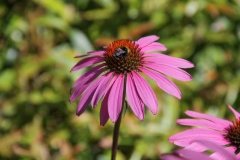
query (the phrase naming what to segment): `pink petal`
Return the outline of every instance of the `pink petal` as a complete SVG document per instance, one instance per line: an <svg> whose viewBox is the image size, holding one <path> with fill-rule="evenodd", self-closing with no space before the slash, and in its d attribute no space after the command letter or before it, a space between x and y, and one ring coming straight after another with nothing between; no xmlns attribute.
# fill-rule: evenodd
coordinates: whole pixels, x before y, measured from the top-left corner
<svg viewBox="0 0 240 160"><path fill-rule="evenodd" d="M199 144L200 143L195 143L189 142L192 144L187 145L184 149L195 151L199 152L203 152L207 150L208 148L204 146Z"/></svg>
<svg viewBox="0 0 240 160"><path fill-rule="evenodd" d="M106 69L102 68L104 65L105 64L101 64L92 68L86 72L80 77L75 81L71 89L72 89L79 85L80 84L82 84L86 82L84 81L88 81L88 82L93 80L97 77L93 78L91 77L96 75L97 74L99 75Z"/></svg>
<svg viewBox="0 0 240 160"><path fill-rule="evenodd" d="M169 94L174 96L180 99L181 99L181 93L177 86L171 81L164 76L160 73L150 69L146 68L144 68L140 67L139 69L155 81L156 81L157 85L164 91Z"/></svg>
<svg viewBox="0 0 240 160"><path fill-rule="evenodd" d="M192 111L187 110L185 113L186 114L191 117L195 118L199 118L208 120L213 122L219 125L221 125L226 128L227 127L231 124L232 124L232 123L226 120L222 119L209 115L205 114Z"/></svg>
<svg viewBox="0 0 240 160"><path fill-rule="evenodd" d="M193 68L194 66L194 64L184 59L172 57L164 54L156 53L148 53L150 54L146 54L142 55L144 56L144 61L150 62L154 63L163 64L169 65L181 68Z"/></svg>
<svg viewBox="0 0 240 160"><path fill-rule="evenodd" d="M180 119L176 121L178 122L177 123L182 125L191 126L199 126L208 128L217 130L222 131L226 128L221 125L219 125L210 121L205 120L191 119Z"/></svg>
<svg viewBox="0 0 240 160"><path fill-rule="evenodd" d="M145 66L151 68L167 75L179 80L184 81L188 81L192 80L192 79L191 75L187 73L187 72L175 67L163 64L146 63L144 63Z"/></svg>
<svg viewBox="0 0 240 160"><path fill-rule="evenodd" d="M209 157L211 157L213 160L235 160L235 159L226 159L225 156L223 156L220 154L219 153L216 153L216 152L210 155ZM236 159L237 160L237 159Z"/></svg>
<svg viewBox="0 0 240 160"><path fill-rule="evenodd" d="M80 58L88 56L87 54L83 55L78 55L73 58Z"/></svg>
<svg viewBox="0 0 240 160"><path fill-rule="evenodd" d="M105 94L105 95L102 102L100 112L100 125L103 126L106 124L109 118L108 109L108 105L109 91Z"/></svg>
<svg viewBox="0 0 240 160"><path fill-rule="evenodd" d="M240 158L240 154L237 154L236 157L237 160L239 160ZM231 153L233 153L232 151ZM234 151L235 151L235 150L234 149Z"/></svg>
<svg viewBox="0 0 240 160"><path fill-rule="evenodd" d="M186 160L197 160L195 159L202 160L212 160L209 156L202 153L191 151L192 150L180 149L182 150L178 150L177 153L178 153L184 157L185 159Z"/></svg>
<svg viewBox="0 0 240 160"><path fill-rule="evenodd" d="M150 44L141 49L141 52L145 53L145 52L160 51L166 51L167 49L163 44L156 42L154 42Z"/></svg>
<svg viewBox="0 0 240 160"><path fill-rule="evenodd" d="M108 111L110 118L113 121L111 122L116 122L119 116L120 111L121 112L123 101L123 93L124 81L124 77L123 75L119 75L116 79L110 91L108 101Z"/></svg>
<svg viewBox="0 0 240 160"><path fill-rule="evenodd" d="M100 125L103 126L106 124L109 118L108 106L109 94L112 88L113 83L116 81L116 75L111 81L106 90L106 92L103 99L101 106L100 113Z"/></svg>
<svg viewBox="0 0 240 160"><path fill-rule="evenodd" d="M101 62L102 62L104 61L102 57L94 56L95 57L90 57L83 59L76 64L71 70L71 71L75 71L81 69L85 67L87 67L94 64Z"/></svg>
<svg viewBox="0 0 240 160"><path fill-rule="evenodd" d="M235 154L236 148L235 146L228 146L230 147L225 147L225 148L229 153L234 155L236 158L236 159L240 160L240 154ZM211 154L211 156L212 156L212 155Z"/></svg>
<svg viewBox="0 0 240 160"><path fill-rule="evenodd" d="M158 110L158 103L156 98L156 94L155 96L154 92L150 86L145 79L142 78L137 72L133 71L132 73L134 82L138 93L142 101L150 110L153 114L157 114Z"/></svg>
<svg viewBox="0 0 240 160"><path fill-rule="evenodd" d="M212 138L214 137L220 139L218 138L223 139L223 134L221 132L213 130L200 128L192 128L176 134L170 137L169 139L170 141L174 141L180 139L187 138L191 139L190 138L196 139L197 138L202 138L204 137L199 137L199 135L204 136L211 136ZM188 136L191 135L191 137Z"/></svg>
<svg viewBox="0 0 240 160"><path fill-rule="evenodd" d="M186 160L184 158L180 158L180 156L177 156L173 154L164 154L166 155L162 155L160 159L163 160Z"/></svg>
<svg viewBox="0 0 240 160"><path fill-rule="evenodd" d="M195 141L207 147L211 150L215 152L220 154L223 159L228 160L234 160L237 158L234 155L227 151L224 147L210 141L202 140L197 140L199 141ZM215 157L219 160L220 156L219 157ZM210 156L213 157L215 156Z"/></svg>
<svg viewBox="0 0 240 160"><path fill-rule="evenodd" d="M193 141L206 138L207 139L215 142L219 144L227 144L227 142L224 138L222 133L213 130L198 128L193 128L179 133L174 135L169 138L169 141L172 142L177 145L182 146L187 146L189 145L191 141ZM190 135L192 136L189 136Z"/></svg>
<svg viewBox="0 0 240 160"><path fill-rule="evenodd" d="M100 99L106 91L107 88L111 78L113 74L112 72L106 74L102 77L104 77L100 83L99 84L95 92L91 102L92 102L92 107L94 108L98 103Z"/></svg>
<svg viewBox="0 0 240 160"><path fill-rule="evenodd" d="M197 137L195 138L189 138L191 139L185 138L174 141L173 142L174 144L179 146L186 147L190 145L192 141L199 140L199 136L197 139ZM225 141L220 141L220 139L216 138L211 138L211 136L209 140L213 141L213 142L218 144L220 145L224 145L229 144ZM193 150L201 152L204 148L201 148L204 146L200 146L200 143L198 147L193 147L195 148L191 150ZM207 138L209 137L205 136L202 138L209 139ZM198 149L200 150L197 150Z"/></svg>
<svg viewBox="0 0 240 160"><path fill-rule="evenodd" d="M237 119L240 118L240 114L233 108L229 105L228 106L228 107L234 114Z"/></svg>
<svg viewBox="0 0 240 160"><path fill-rule="evenodd" d="M91 51L93 52L89 52L86 54L93 55L97 55L101 56L106 52L104 51Z"/></svg>
<svg viewBox="0 0 240 160"><path fill-rule="evenodd" d="M127 74L127 77L126 90L128 102L135 115L141 120L145 119L144 118L144 105L139 96L137 93L137 91L134 84L133 80L131 76L131 74Z"/></svg>
<svg viewBox="0 0 240 160"><path fill-rule="evenodd" d="M136 45L137 43L140 47L141 48L142 48L155 41L159 39L160 38L154 35L150 35L152 36L148 36L141 38L137 41L136 40Z"/></svg>
<svg viewBox="0 0 240 160"><path fill-rule="evenodd" d="M104 77L100 77L100 78L93 82L87 89L82 96L80 100L77 108L77 112L76 112L79 117L85 110L89 104L92 98L97 87L99 83L102 79Z"/></svg>
<svg viewBox="0 0 240 160"><path fill-rule="evenodd" d="M94 80L95 79L106 69L104 68L96 70L96 67L94 70L90 70L83 75L77 80L73 86L78 85L75 89L71 95L70 99L68 100L71 102L72 102L84 92L85 90Z"/></svg>

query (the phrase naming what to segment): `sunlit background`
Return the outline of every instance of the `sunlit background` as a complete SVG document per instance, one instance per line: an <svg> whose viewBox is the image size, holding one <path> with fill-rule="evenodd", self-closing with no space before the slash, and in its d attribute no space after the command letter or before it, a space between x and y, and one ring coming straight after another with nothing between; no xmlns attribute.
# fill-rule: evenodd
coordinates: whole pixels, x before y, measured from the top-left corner
<svg viewBox="0 0 240 160"><path fill-rule="evenodd" d="M71 85L85 70L70 73L71 67L75 65L78 60L73 57L90 51L97 50L117 39L127 38L135 40L148 35L156 35L161 37L159 42L164 44L168 49L165 54L186 59L194 63L196 68L186 70L193 76L193 80L189 82L182 82L172 79L179 87L182 92L182 99L180 100L163 92L152 80L148 80L157 95L159 103L159 113L153 116L147 108L145 120L139 121L129 108L123 118L120 134L118 160L139 160L158 159L160 154L170 152L177 147L167 141L169 136L182 130L187 129L175 123L176 119L186 117L183 112L189 109L214 115L232 120L233 116L226 108L226 104L230 104L239 111L240 101L240 0L202 0L198 1L180 0L96 0L4 0L0 2L0 159L29 160L106 160L110 159L113 125L110 119L104 127L100 126L99 113L100 105L93 110L89 107L79 118L75 113L78 102L69 103Z"/></svg>

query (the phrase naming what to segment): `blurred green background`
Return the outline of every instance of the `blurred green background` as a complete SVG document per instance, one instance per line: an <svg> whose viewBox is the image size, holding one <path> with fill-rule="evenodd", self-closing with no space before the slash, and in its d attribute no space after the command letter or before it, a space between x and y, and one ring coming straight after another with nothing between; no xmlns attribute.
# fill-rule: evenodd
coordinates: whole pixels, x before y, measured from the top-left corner
<svg viewBox="0 0 240 160"><path fill-rule="evenodd" d="M167 141L169 136L187 128L176 124L175 120L181 117L186 117L184 111L189 109L214 115L232 120L234 116L226 109L226 104L230 104L239 111L240 103L239 89L240 81L240 0L197 0L193 1L185 0L117 0L2 0L0 4L0 159L29 160L35 159L40 160L106 160L110 158L113 124L110 120L103 128L99 124L99 113L100 105L93 110L89 107L86 112L79 117L75 116L75 112L78 102L69 103L70 89L73 83L85 70L69 73L70 69L79 60L72 58L76 55L83 54L89 51L98 50L104 45L111 43L114 39L128 38L136 40L140 37L154 34L162 38L158 41L165 45L168 49L165 54L186 59L195 63L195 68L186 70L193 75L193 82L182 82L173 80L179 87L183 95L181 101L163 92L153 81L149 81L158 97L160 112L154 116L146 108L146 116L143 121L139 121L129 108L122 121L119 143L118 160L140 160L157 159L160 154L169 152L176 147Z"/></svg>

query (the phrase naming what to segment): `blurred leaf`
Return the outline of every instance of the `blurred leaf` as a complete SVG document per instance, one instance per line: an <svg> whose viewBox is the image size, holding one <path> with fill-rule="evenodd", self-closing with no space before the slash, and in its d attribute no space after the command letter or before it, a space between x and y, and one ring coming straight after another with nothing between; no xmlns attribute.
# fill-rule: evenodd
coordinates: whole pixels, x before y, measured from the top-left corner
<svg viewBox="0 0 240 160"><path fill-rule="evenodd" d="M161 11L158 11L154 12L151 16L151 21L156 25L160 27L167 23L168 19L166 13L165 13Z"/></svg>
<svg viewBox="0 0 240 160"><path fill-rule="evenodd" d="M6 34L10 36L13 31L15 30L19 30L23 32L27 32L28 28L29 27L27 23L24 19L25 18L18 16L20 15L14 15L14 17L13 15L9 21L10 21L10 22L5 31L4 34Z"/></svg>
<svg viewBox="0 0 240 160"><path fill-rule="evenodd" d="M33 120L33 121L28 124L24 127L25 137L24 136L25 143L29 144L30 145L36 140L40 137L38 136L42 136L43 132L42 134L42 117L40 115L36 115Z"/></svg>
<svg viewBox="0 0 240 160"><path fill-rule="evenodd" d="M94 50L92 45L88 38L87 37L82 31L78 30L73 30L71 31L69 36L70 36L71 43L73 44L74 49L76 49L76 51L82 54L84 54L90 51L93 51Z"/></svg>
<svg viewBox="0 0 240 160"><path fill-rule="evenodd" d="M16 78L16 74L14 70L13 69L9 69L7 70L6 70L2 72L1 71L0 78L0 85L1 83L0 88L1 92L8 92L14 87L13 84L15 84L16 80L15 82Z"/></svg>
<svg viewBox="0 0 240 160"><path fill-rule="evenodd" d="M32 0L35 1L37 3L42 5L43 6L47 9L53 12L58 14L59 15L65 20L69 21L72 20L72 16L74 16L73 8L66 6L68 5L63 2L64 1L48 0L43 0L37 1L39 0Z"/></svg>
<svg viewBox="0 0 240 160"><path fill-rule="evenodd" d="M47 15L48 16L43 16L37 19L39 20L37 21L40 26L52 27L53 28L58 29L64 32L70 29L69 28L69 27L67 22L60 18L59 17Z"/></svg>
<svg viewBox="0 0 240 160"><path fill-rule="evenodd" d="M116 12L118 9L118 5L113 1L109 1L106 3L104 3L104 8L106 9L97 9L89 10L83 13L83 18L87 19L88 20L92 20L107 19L111 18L115 11ZM104 2L103 0L102 2Z"/></svg>
<svg viewBox="0 0 240 160"><path fill-rule="evenodd" d="M79 51L77 49L76 52L72 49L70 45L66 43L65 43L54 47L53 49L52 47L51 53L51 57L57 62L65 66L66 67L66 71L70 71L70 70L76 63L78 59L73 58L77 55L78 55Z"/></svg>
<svg viewBox="0 0 240 160"><path fill-rule="evenodd" d="M19 131L14 130L10 132L7 135L3 136L0 137L0 149L1 147L0 152L0 154L7 157L11 157L12 153L13 149L12 151L13 146L21 140L22 136L21 132Z"/></svg>

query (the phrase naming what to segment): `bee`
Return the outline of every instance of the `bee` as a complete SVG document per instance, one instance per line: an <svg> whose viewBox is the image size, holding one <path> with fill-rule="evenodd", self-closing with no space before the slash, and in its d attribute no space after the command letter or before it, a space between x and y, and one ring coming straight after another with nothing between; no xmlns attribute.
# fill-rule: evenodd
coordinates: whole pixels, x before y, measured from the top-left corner
<svg viewBox="0 0 240 160"><path fill-rule="evenodd" d="M118 60L122 60L122 59L127 57L129 53L129 49L126 47L119 47L121 48L117 48L113 54L114 57Z"/></svg>

